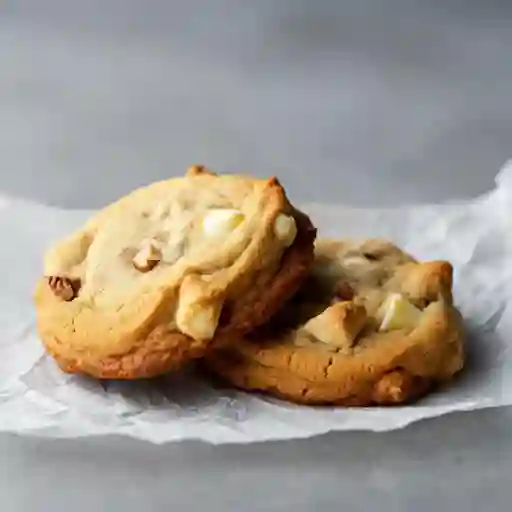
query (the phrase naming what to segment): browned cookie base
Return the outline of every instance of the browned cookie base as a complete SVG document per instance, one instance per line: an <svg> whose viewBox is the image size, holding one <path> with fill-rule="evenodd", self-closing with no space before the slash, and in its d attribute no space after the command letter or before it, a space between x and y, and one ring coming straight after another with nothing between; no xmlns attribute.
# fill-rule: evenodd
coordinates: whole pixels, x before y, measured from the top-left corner
<svg viewBox="0 0 512 512"><path fill-rule="evenodd" d="M298 405L319 406L333 406L356 407L406 405L414 402L423 397L440 385L440 383L428 378L412 376L400 368L384 375L376 385L367 387L366 392L358 395L353 395L338 397L339 393L336 389L323 388L301 380L275 374L276 385L269 385L267 378L269 374L266 370L262 380L257 378L258 370L251 371L251 377L234 373L232 366L226 366L225 361L209 359L208 364L201 366L203 370L220 389L234 387L242 391L249 391L278 398ZM249 365L244 364L245 368Z"/></svg>

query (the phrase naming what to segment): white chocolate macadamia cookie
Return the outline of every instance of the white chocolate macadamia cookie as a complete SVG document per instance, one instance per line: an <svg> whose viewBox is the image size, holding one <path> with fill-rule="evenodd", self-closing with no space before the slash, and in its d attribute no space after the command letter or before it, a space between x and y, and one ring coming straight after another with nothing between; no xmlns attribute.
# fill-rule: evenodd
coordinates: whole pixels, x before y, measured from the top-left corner
<svg viewBox="0 0 512 512"><path fill-rule="evenodd" d="M298 288L306 276L313 259L313 247L316 231L307 217L292 206L277 179L261 180L235 175L218 175L200 166L193 166L185 177L166 180L137 190L99 212L78 231L48 250L44 259L44 275L37 284L35 296L38 330L45 347L64 371L85 373L100 378L131 379L149 377L180 368L190 359L201 357L211 346L224 344L266 321Z"/></svg>

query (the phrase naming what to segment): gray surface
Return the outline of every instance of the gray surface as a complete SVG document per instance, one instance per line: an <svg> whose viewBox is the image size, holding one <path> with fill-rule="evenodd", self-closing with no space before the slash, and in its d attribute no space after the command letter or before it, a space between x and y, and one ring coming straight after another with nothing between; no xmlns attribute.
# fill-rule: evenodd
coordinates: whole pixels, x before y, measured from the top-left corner
<svg viewBox="0 0 512 512"><path fill-rule="evenodd" d="M56 0L12 2L0 7L0 190L69 206L98 206L141 183L180 172L193 161L228 170L246 169L261 175L279 173L294 198L370 204L440 200L477 194L491 187L494 174L512 152L512 57L512 4L506 2L450 1L328 2L300 0L239 2L87 1ZM508 510L512 493L512 411L502 410L451 416L388 434L328 435L313 440L238 447L213 447L192 443L161 448L115 439L71 443L0 436L0 497L2 511L79 511L200 510L225 511L292 510L467 511Z"/></svg>
<svg viewBox="0 0 512 512"><path fill-rule="evenodd" d="M5 189L24 194L40 194L52 201L68 205L99 204L134 186L160 176L181 172L191 162L204 162L224 170L246 169L259 174L279 173L295 197L340 200L371 204L395 198L432 200L476 193L490 186L492 175L509 155L512 126L510 36L512 6L497 9L494 2L416 1L342 1L276 0L201 2L71 0L10 1L0 17L1 107L0 141ZM101 182L85 177L103 175Z"/></svg>

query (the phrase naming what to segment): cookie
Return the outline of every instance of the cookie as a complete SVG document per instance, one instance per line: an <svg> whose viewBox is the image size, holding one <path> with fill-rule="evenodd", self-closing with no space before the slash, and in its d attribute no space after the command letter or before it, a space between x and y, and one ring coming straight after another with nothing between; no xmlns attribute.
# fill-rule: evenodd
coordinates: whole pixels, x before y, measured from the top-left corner
<svg viewBox="0 0 512 512"><path fill-rule="evenodd" d="M462 320L452 301L452 266L446 261L419 262L389 242L378 240L367 240L362 242L322 240L317 242L315 261L310 276L302 288L270 322L228 348L213 351L203 362L209 373L221 378L224 382L244 390L261 391L302 404L333 404L350 406L390 405L414 401L461 370L464 362Z"/></svg>
<svg viewBox="0 0 512 512"><path fill-rule="evenodd" d="M277 179L259 180L237 175L217 175L201 166L193 166L184 177L155 183L135 191L99 212L78 231L48 250L44 260L44 275L36 285L35 298L38 332L46 348L64 371L84 373L98 378L121 379L147 378L178 369L189 360L203 356L210 349L236 339L264 322L295 293L306 276L313 259L316 232L308 217L293 207Z"/></svg>

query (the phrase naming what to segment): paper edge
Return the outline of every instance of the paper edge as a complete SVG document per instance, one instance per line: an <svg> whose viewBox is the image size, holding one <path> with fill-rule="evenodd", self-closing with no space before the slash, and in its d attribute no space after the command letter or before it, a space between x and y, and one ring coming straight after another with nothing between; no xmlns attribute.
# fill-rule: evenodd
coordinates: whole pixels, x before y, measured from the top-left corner
<svg viewBox="0 0 512 512"><path fill-rule="evenodd" d="M203 435L185 435L158 440L151 436L142 436L131 429L115 429L109 428L91 433L81 430L72 434L64 432L63 428L57 427L27 428L23 430L4 429L0 427L0 434L10 434L37 439L62 440L105 438L109 436L145 442L156 446L160 446L182 442L200 442L214 446L229 445L246 445L258 443L297 440L305 440L332 433L346 434L357 433L378 434L402 430L410 426L426 421L433 421L450 415L492 409L507 408L512 406L512 401L506 401L497 404L493 399L486 402L480 402L478 409L474 408L474 402L464 402L454 406L435 406L436 409L424 414L396 422L395 426L391 428L387 427L379 428L378 424L373 428L355 428L345 429L333 427L318 428L313 431L294 432L286 435L279 434L257 435L252 434L250 439L246 439L245 435L233 436L233 432L227 427L225 435L219 436L217 431L214 435L207 436ZM227 437L227 431L231 432Z"/></svg>

